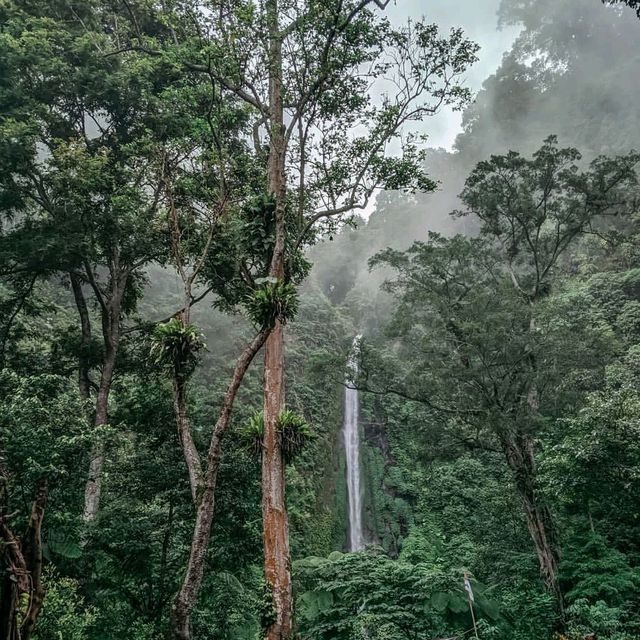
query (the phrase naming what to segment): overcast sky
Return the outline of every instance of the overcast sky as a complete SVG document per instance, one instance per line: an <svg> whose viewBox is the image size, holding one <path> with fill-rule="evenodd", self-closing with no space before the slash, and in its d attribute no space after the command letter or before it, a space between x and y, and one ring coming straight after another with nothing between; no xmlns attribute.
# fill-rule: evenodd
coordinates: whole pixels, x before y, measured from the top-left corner
<svg viewBox="0 0 640 640"><path fill-rule="evenodd" d="M482 83L500 64L503 53L509 49L519 30L515 28L509 27L499 31L497 27L497 10L501 0L392 0L386 11L392 21L397 24L405 23L409 19L419 19L424 16L428 22L437 24L444 31L454 26L462 27L467 35L481 46L478 56L479 60L468 73L466 77L466 84L474 93L481 88ZM461 114L444 110L439 116L427 119L424 125L425 132L429 134L429 146L451 148L456 136L460 131Z"/></svg>

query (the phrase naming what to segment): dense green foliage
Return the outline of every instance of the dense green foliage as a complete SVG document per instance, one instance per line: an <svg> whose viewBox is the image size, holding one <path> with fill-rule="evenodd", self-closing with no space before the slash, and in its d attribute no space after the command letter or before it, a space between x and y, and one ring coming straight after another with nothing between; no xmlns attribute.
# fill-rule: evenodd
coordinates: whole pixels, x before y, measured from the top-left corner
<svg viewBox="0 0 640 640"><path fill-rule="evenodd" d="M523 27L512 48L463 114L463 129L452 152L424 148L418 136L405 137L402 157L385 156L386 132L399 113L388 95L376 106L366 97L373 70L355 78L343 70L372 65L383 75L390 67L378 57L385 46L415 53L416 70L438 55L461 74L477 53L459 30L443 40L434 27L420 23L402 33L369 11L338 37L326 69L309 66L315 81L330 72L340 79L317 103L327 130L309 139L309 184L291 189L287 223L298 243L287 243L285 280L268 277L275 227L274 204L262 189L267 148L242 99L230 99L201 67L230 79L251 71L251 51L242 49L264 26L253 1L233 2L232 30L218 42L204 38L190 3L104 2L18 2L0 0L0 621L15 583L26 575L10 552L13 544L28 556L41 536L43 603L32 638L39 640L159 640L166 637L172 600L183 579L193 531L194 503L174 412L176 390L180 392L196 448L206 453L235 360L254 331L286 322L286 407L276 425L284 457L298 635L301 640L426 640L474 637L465 579L468 575L481 640L632 640L640 637L640 226L638 88L640 24L633 14L637 1L502 0L500 20ZM192 622L194 639L255 640L274 615L264 579L260 460L264 436L262 373L254 364L241 385L221 454L212 536L204 562L204 579ZM347 490L341 433L345 366L354 334L363 333L359 372L366 551L348 554ZM326 218L312 230L303 224L317 207L369 199L383 185L370 219ZM88 462L96 449L105 457L100 510L90 526L82 517ZM332 17L320 2L312 21L296 20L300 49L286 55L314 60L315 44L301 37ZM95 424L96 401L110 365L108 419ZM464 87L431 95L458 109L469 97ZM34 508L47 491L40 535L34 526ZM20 600L17 622L26 620L30 609ZM305 85L291 65L289 83ZM367 178L353 188L353 172Z"/></svg>
<svg viewBox="0 0 640 640"><path fill-rule="evenodd" d="M351 638L367 637L379 640L395 638L417 638L464 632L471 624L468 601L462 585L461 575L424 564L414 565L402 559L394 561L385 554L372 552L365 554L342 554L335 552L326 559L310 557L298 562L295 569L302 588L310 589L301 593L299 612L302 636L316 640L347 640ZM473 585L478 613L492 622L498 618L497 608L485 595L486 588L473 580Z"/></svg>

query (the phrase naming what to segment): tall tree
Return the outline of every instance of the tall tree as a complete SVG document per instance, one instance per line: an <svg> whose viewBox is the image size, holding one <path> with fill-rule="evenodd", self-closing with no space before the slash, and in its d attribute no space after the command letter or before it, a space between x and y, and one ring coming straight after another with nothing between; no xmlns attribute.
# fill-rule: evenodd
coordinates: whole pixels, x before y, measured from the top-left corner
<svg viewBox="0 0 640 640"><path fill-rule="evenodd" d="M480 221L481 238L469 240L459 237L447 240L436 236L428 243L418 243L406 254L390 250L377 257L373 264L386 263L399 270L400 278L389 286L402 297L398 323L407 337L416 335L411 323L419 324L420 341L429 349L428 363L418 381L396 390L429 405L433 411L488 431L496 438L513 475L540 566L541 577L562 611L562 600L558 572L561 550L555 518L539 492L537 477L536 443L545 418L545 397L549 406L560 402L553 389L581 351L577 343L566 344L567 337L554 323L543 325L544 305L557 278L559 264L578 236L607 215L626 213L634 206L637 154L613 159L599 158L585 172L578 169L579 153L574 149L558 149L553 136L529 160L514 152L480 163L469 177L461 197L467 208L459 215L475 215ZM457 385L431 387L444 372L438 369L443 356ZM594 343L581 336L592 349Z"/></svg>
<svg viewBox="0 0 640 640"><path fill-rule="evenodd" d="M379 188L433 189L433 184L419 169L420 152L411 136L397 159L385 155L387 147L407 123L436 112L441 104L458 105L468 97L455 80L474 59L476 48L457 31L448 39L439 37L436 27L419 24L397 32L368 9L371 2L328 2L318 5L270 0L264 5L264 14L257 13L248 20L240 15L235 29L221 21L215 26L222 36L240 28L259 33L264 45L260 60L250 56L248 40L232 46L232 59L238 63L236 93L256 111L256 132L265 122L268 144L266 191L274 204L273 248L268 276L277 288L295 280L291 261L300 247L312 240L317 223L328 220L331 227L344 214L366 207L371 195ZM265 577L273 598L274 614L264 634L271 640L291 638L293 626L288 522L285 499L284 462L279 440L279 421L285 405L284 320L278 317L266 341L264 367L264 434L262 463L263 529ZM377 106L368 95L369 84L383 79L385 73L392 77L392 97L385 95ZM267 87L261 86L259 78L268 78ZM225 77L215 69L218 81ZM351 141L348 133L357 131Z"/></svg>
<svg viewBox="0 0 640 640"><path fill-rule="evenodd" d="M85 493L84 519L88 522L96 517L99 507L104 459L104 429L109 420L108 409L125 317L133 311L142 291L145 267L152 261L164 261L169 253L168 235L162 221L166 184L179 164L188 175L190 167L187 161L198 142L194 129L203 125L210 110L209 91L162 60L155 60L144 54L134 54L127 59L107 54L114 46L118 16L114 7L89 4L78 8L63 2L48 6L5 4L4 63L10 81L6 91L14 106L3 113L2 142L6 149L0 179L4 216L10 221L2 244L6 257L4 271L28 295L36 280L63 274L69 281L77 311L81 337L78 352L79 390L83 400L95 395L92 419L96 440L91 453ZM95 310L100 328L100 358L90 358ZM166 27L150 20L147 27L157 33L166 33ZM190 121L184 114L188 103Z"/></svg>
<svg viewBox="0 0 640 640"><path fill-rule="evenodd" d="M184 69L200 71L224 97L242 102L250 117L255 157L263 171L263 202L271 223L263 243L269 253L266 274L249 268L250 278L267 278L259 284L261 300L272 308L266 340L264 382L263 518L266 579L273 597L274 617L265 633L271 639L291 637L292 630L291 580L283 460L278 437L278 421L285 404L284 373L284 322L293 286L307 271L299 251L321 231L334 227L354 209L364 209L378 188L428 190L435 187L420 168L421 154L416 136L399 137L405 126L437 112L443 104L459 108L470 96L459 84L460 76L475 59L476 47L457 30L442 38L435 26L418 23L396 31L377 11L382 3L373 0L312 2L267 0L264 5L218 0L205 12L197 5L178 5L163 21L174 25L173 38L150 41L142 20L135 20L127 37L121 37L118 52L146 52L150 57L177 56ZM173 624L176 637L187 637L188 617L197 593L197 585L179 598L182 622ZM196 34L184 26L194 24L194 17L199 27ZM369 89L376 84L377 99ZM389 154L395 144L396 156Z"/></svg>

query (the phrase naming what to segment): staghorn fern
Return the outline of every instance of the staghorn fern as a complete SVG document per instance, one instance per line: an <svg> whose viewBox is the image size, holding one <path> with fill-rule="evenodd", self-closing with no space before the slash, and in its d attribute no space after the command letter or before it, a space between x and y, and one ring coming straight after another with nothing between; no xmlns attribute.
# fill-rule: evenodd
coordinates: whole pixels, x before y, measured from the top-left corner
<svg viewBox="0 0 640 640"><path fill-rule="evenodd" d="M290 410L284 409L278 418L277 427L278 439L285 462L289 463L300 454L309 440L315 437L310 426L303 417ZM240 433L242 438L247 443L247 448L253 456L260 457L262 453L264 434L264 418L262 412L256 412L243 427Z"/></svg>
<svg viewBox="0 0 640 640"><path fill-rule="evenodd" d="M174 317L165 323L160 323L153 329L151 355L155 364L165 370L174 372L180 378L188 378L193 372L199 360L199 354L206 346L197 328L193 324L184 325L180 319Z"/></svg>
<svg viewBox="0 0 640 640"><path fill-rule="evenodd" d="M248 451L254 456L258 458L261 456L264 436L264 418L262 412L256 412L240 430L240 436L245 441Z"/></svg>
<svg viewBox="0 0 640 640"><path fill-rule="evenodd" d="M284 409L281 413L278 419L277 426L281 449L286 462L290 462L301 453L307 443L314 435L304 417L292 411Z"/></svg>
<svg viewBox="0 0 640 640"><path fill-rule="evenodd" d="M253 323L262 327L273 327L277 319L285 323L296 315L298 308L298 299L296 289L292 284L271 278L265 278L257 281L259 285L247 298L245 304L248 314Z"/></svg>

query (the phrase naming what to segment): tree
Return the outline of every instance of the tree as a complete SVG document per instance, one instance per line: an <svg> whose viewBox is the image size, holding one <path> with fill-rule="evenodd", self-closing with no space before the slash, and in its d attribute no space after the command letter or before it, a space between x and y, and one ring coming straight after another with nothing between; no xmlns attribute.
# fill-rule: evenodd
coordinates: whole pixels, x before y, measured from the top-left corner
<svg viewBox="0 0 640 640"><path fill-rule="evenodd" d="M12 640L28 640L33 637L37 621L42 609L45 587L43 576L43 555L48 542L43 535L43 521L50 498L60 509L60 504L70 500L74 488L67 475L68 468L79 463L82 458L87 428L80 409L78 396L67 379L51 375L20 376L10 371L3 371L0 375L0 406L1 410L0 427L0 558L0 629L3 637ZM55 517L52 513L48 518L55 524ZM29 496L30 508L23 499Z"/></svg>
<svg viewBox="0 0 640 640"><path fill-rule="evenodd" d="M160 159L168 122L157 110L166 86L155 83L168 71L149 62L145 65L122 65L120 59L103 55L108 38L101 27L95 28L101 17L88 5L81 16L63 3L48 8L46 16L37 6L25 8L10 3L5 8L8 27L3 41L7 65L15 83L11 91L24 99L24 107L14 116L6 117L3 139L10 151L2 176L4 214L16 222L3 242L11 254L4 272L11 276L45 279L55 274L67 274L77 307L81 334L78 358L80 394L86 401L95 390L93 422L96 440L91 453L85 499L84 518L89 523L98 513L104 457L103 431L108 423L108 407L125 316L133 310L140 294L144 267L151 261L160 259L164 251L158 220L163 164ZM101 333L100 379L94 384L91 369L98 363L90 361L92 338L91 306L86 300L88 290L97 306ZM155 138L149 132L154 128L161 133Z"/></svg>
<svg viewBox="0 0 640 640"><path fill-rule="evenodd" d="M375 257L373 264L388 264L398 270L400 278L388 286L401 299L396 321L400 334L422 343L424 361L418 368L420 379L401 386L398 392L425 403L435 413L479 430L474 438L479 438L485 428L495 437L514 476L514 485L520 497L544 582L562 611L562 597L558 580L560 545L554 516L540 495L537 478L536 442L545 422L544 401L557 405L560 401L552 386L579 361L580 345L593 347L597 336L584 324L573 326L573 339L544 314L560 262L576 238L603 216L633 211L637 154L612 159L598 158L583 172L576 164L580 157L575 149L558 149L554 138L549 138L530 160L514 152L480 163L468 178L461 197L466 209L457 215L475 215L480 221L481 238L468 240L458 236L448 240L434 235L427 243L416 243L406 254L390 250ZM443 388L440 376L458 383ZM444 360L446 373L439 368Z"/></svg>
<svg viewBox="0 0 640 640"><path fill-rule="evenodd" d="M249 3L219 2L205 15L198 6L179 8L164 21L193 25L193 16L197 16L198 33L176 28L172 39L155 41L152 47L140 27L143 21L133 22L129 35L121 35L119 52L147 52L151 57L178 56L185 69L201 71L222 94L243 102L250 115L255 155L263 167L263 194L272 209L272 226L266 240L271 256L266 274L250 274L268 278L274 310L282 306L290 288L306 272L298 251L313 240L318 229L330 228L351 211L364 208L377 188L428 190L435 186L419 168L420 153L414 136L401 141L399 158L386 153L390 142L397 139L404 126L436 112L443 105L461 106L469 96L459 85L459 77L474 59L477 48L455 29L448 38L441 38L435 26L418 23L397 31L372 11L373 0L319 3L270 0L262 8ZM284 376L284 314L274 313L265 348L263 492L265 576L273 595L275 617L266 634L273 639L290 637L292 628L290 564L283 463L277 437L277 423L285 403ZM382 97L376 105L369 95L369 85L375 81L381 84Z"/></svg>
<svg viewBox="0 0 640 640"><path fill-rule="evenodd" d="M284 284L292 279L289 251L308 243L313 226L324 220L332 220L355 209L365 207L372 193L379 188L431 189L433 184L416 168L420 154L411 138L400 159L385 157L385 148L406 123L436 111L440 104L457 103L467 95L455 85L455 79L473 59L475 48L455 31L450 40L440 39L435 28L418 24L411 29L396 33L367 10L368 2L342 4L330 2L315 8L293 4L294 18L283 25L287 11L274 0L265 4L264 27L266 65L256 60L240 70L240 88L236 92L256 111L256 124L266 120L269 144L266 172L268 177L267 190L275 206L273 251L268 276ZM262 476L266 581L273 593L274 619L267 632L269 639L289 638L292 631L292 612L288 526L284 495L284 465L277 435L278 419L284 409L284 325L279 318L266 342L265 359L264 410L265 427ZM393 98L385 98L381 107L373 108L367 97L367 75L370 82L381 75L383 68L392 74L399 88ZM368 133L345 144L349 130L364 128ZM237 46L231 59L245 60L247 43ZM397 47L397 59L388 58L380 44ZM254 86L255 78L269 76L269 87ZM368 74L355 80L355 69L370 66ZM241 27L255 30L261 23L251 21ZM221 23L217 26L223 34L228 27ZM255 77L247 73L255 66L257 70ZM425 102L431 94L436 102ZM344 87L344 97L337 92Z"/></svg>
<svg viewBox="0 0 640 640"><path fill-rule="evenodd" d="M637 12L638 17L640 17L640 0L603 0L603 3L611 5L616 4L622 4L626 5Z"/></svg>

